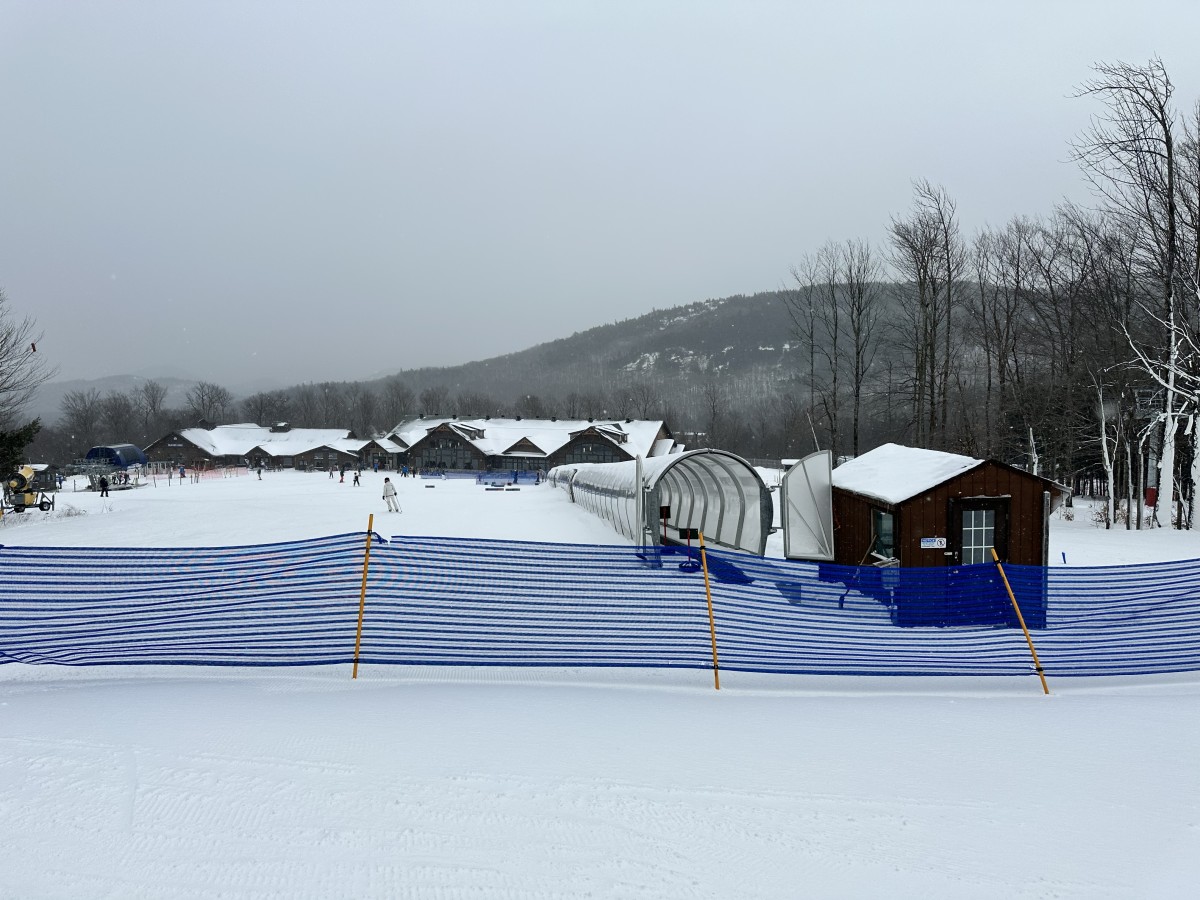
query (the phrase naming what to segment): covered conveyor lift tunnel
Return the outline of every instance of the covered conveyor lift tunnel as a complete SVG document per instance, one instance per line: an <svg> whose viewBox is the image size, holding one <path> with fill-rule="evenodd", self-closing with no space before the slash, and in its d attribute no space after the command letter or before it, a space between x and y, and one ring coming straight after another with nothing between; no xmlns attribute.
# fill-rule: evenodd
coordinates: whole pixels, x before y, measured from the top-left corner
<svg viewBox="0 0 1200 900"><path fill-rule="evenodd" d="M640 546L660 544L665 526L669 540L692 530L702 532L707 543L764 556L774 510L770 492L752 465L726 450L704 449L661 457L617 463L564 465L551 470L548 477L552 484L565 489L572 500L611 523L616 530Z"/></svg>

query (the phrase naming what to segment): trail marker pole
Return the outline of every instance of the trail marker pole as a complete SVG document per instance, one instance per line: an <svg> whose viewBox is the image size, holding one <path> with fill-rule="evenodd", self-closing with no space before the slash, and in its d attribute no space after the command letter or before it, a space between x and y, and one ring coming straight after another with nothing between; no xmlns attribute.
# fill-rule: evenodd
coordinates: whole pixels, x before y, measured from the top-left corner
<svg viewBox="0 0 1200 900"><path fill-rule="evenodd" d="M702 532L698 532L700 553L706 594L711 637L714 675L714 685L716 690L720 690L717 644L714 613L708 571L707 567L705 546Z"/></svg>
<svg viewBox="0 0 1200 900"><path fill-rule="evenodd" d="M365 608L365 601L371 540L373 529L373 514L370 514L366 535L363 571L360 595L360 599L354 655L352 678L356 680L358 668Z"/></svg>
<svg viewBox="0 0 1200 900"><path fill-rule="evenodd" d="M1048 686L1030 634L1010 584L1004 571L994 547L992 547L991 553L999 571L1016 614L1020 625L1023 631L1033 658L1035 669L1040 679L1045 695L1049 694Z"/></svg>

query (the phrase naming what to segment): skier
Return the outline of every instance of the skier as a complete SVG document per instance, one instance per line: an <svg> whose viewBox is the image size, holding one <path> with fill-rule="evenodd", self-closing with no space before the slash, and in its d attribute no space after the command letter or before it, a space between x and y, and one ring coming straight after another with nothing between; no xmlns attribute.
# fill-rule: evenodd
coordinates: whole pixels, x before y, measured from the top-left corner
<svg viewBox="0 0 1200 900"><path fill-rule="evenodd" d="M353 486L360 486L360 474L357 470L354 474L352 482Z"/></svg>
<svg viewBox="0 0 1200 900"><path fill-rule="evenodd" d="M100 490L100 497L108 497L109 481L103 474L99 479L98 483Z"/></svg>
<svg viewBox="0 0 1200 900"><path fill-rule="evenodd" d="M388 508L388 511L401 512L400 508L396 499L397 492L395 486L388 477L384 477L383 496Z"/></svg>

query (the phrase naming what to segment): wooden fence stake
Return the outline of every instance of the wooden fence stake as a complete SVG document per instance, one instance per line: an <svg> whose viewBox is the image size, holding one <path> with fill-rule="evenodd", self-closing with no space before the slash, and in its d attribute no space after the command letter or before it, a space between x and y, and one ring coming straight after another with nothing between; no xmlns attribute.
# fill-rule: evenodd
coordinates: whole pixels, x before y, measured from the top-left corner
<svg viewBox="0 0 1200 900"><path fill-rule="evenodd" d="M1007 591L1026 639L1034 661L1036 671L1040 679L1045 695L1049 694L1048 686L1030 634L1016 599L994 547L992 547L991 553L1003 580Z"/></svg>
<svg viewBox="0 0 1200 900"><path fill-rule="evenodd" d="M715 628L715 622L704 541L702 532L697 532L699 539L699 543L706 595L711 634L715 689L719 691L719 672L716 635Z"/></svg>
<svg viewBox="0 0 1200 900"><path fill-rule="evenodd" d="M373 514L370 514L366 536L363 571L360 598L352 676L353 680L357 678L358 667L365 607L365 601L371 540L373 529Z"/></svg>

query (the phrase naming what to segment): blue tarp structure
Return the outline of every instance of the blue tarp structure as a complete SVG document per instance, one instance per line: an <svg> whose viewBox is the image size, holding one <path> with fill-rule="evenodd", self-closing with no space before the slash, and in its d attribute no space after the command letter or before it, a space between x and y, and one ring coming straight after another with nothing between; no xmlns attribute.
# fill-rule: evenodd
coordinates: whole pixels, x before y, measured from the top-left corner
<svg viewBox="0 0 1200 900"><path fill-rule="evenodd" d="M131 444L118 444L114 445L92 447L86 454L86 460L99 463L107 463L121 469L125 469L134 465L144 465L148 461L144 452L136 446Z"/></svg>

